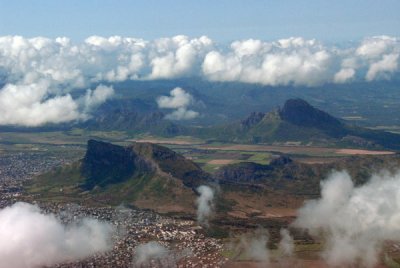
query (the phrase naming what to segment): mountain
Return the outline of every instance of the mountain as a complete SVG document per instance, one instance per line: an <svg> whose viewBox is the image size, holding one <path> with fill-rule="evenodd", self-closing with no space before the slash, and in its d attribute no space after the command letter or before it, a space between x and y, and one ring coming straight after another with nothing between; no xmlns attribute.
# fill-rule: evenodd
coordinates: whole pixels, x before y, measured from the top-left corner
<svg viewBox="0 0 400 268"><path fill-rule="evenodd" d="M93 113L95 115L89 120L81 124L80 127L90 130L113 131L113 130L126 131L134 134L137 133L145 133L169 137L170 136L180 135L186 128L165 119L165 114L160 111L153 105L139 99L123 99L121 100L112 100L108 101L102 105Z"/></svg>
<svg viewBox="0 0 400 268"><path fill-rule="evenodd" d="M81 165L81 173L85 180L82 188L89 190L93 189L96 186L104 187L108 185L123 182L131 178L136 178L145 175L150 174L154 172L154 167L144 158L136 153L132 148L120 146L94 140L89 140L87 146L87 150Z"/></svg>
<svg viewBox="0 0 400 268"><path fill-rule="evenodd" d="M323 132L332 137L340 137L346 134L346 129L345 125L341 121L325 112L315 108L305 101L301 99L288 99L285 103L282 109L279 110L279 115L282 120L292 124L300 127L313 128L317 129Z"/></svg>
<svg viewBox="0 0 400 268"><path fill-rule="evenodd" d="M121 146L95 140L88 140L86 153L83 159L70 165L58 168L48 173L40 175L27 186L28 193L38 194L47 199L64 199L81 203L89 203L115 205L125 203L144 208L149 208L161 211L193 211L195 206L196 190L198 186L213 183L213 179L196 164L173 151L165 147L148 143L133 143L129 146Z"/></svg>
<svg viewBox="0 0 400 268"><path fill-rule="evenodd" d="M307 144L329 146L349 146L354 147L400 149L400 135L392 133L348 125L344 120L338 119L325 112L314 107L302 99L288 99L283 106L268 113L256 112L251 113L247 118L236 123L200 130L200 135L204 137L210 137L220 141L229 142L258 143L276 143L296 142L302 144Z"/></svg>
<svg viewBox="0 0 400 268"><path fill-rule="evenodd" d="M65 202L73 202L86 205L110 205L115 206L123 204L154 210L163 213L178 213L193 216L196 210L197 186L208 185L216 190L215 206L218 220L223 221L229 217L240 218L251 218L257 221L277 210L293 213L307 199L319 197L320 189L320 181L334 170L348 170L357 185L365 183L373 172L384 168L390 171L396 170L400 162L399 155L351 157L324 164L308 164L297 162L284 155L274 159L267 166L250 162L230 164L222 167L212 176L201 169L196 163L165 147L148 143L133 143L127 147L94 140L89 140L85 157L81 160L70 165L61 167L32 179L25 187L28 196L34 196L35 200Z"/></svg>

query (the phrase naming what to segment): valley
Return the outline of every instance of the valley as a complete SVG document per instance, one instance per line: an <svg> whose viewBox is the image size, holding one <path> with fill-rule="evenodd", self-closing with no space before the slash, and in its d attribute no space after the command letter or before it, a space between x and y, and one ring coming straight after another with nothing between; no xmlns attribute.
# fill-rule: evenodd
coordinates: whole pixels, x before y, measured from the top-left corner
<svg viewBox="0 0 400 268"><path fill-rule="evenodd" d="M0 268L396 268L400 267L400 82L400 0L335 1L108 1L43 1L2 1L0 11Z"/></svg>
<svg viewBox="0 0 400 268"><path fill-rule="evenodd" d="M1 208L11 206L17 202L36 203L44 213L51 213L67 224L73 218L93 217L111 224L116 231L113 235L114 249L106 254L100 254L75 262L60 264L54 267L74 267L78 265L116 266L125 267L135 262L136 251L131 249L156 241L168 249L168 258L156 259L149 265L153 267L168 266L170 262L182 267L208 266L213 267L248 267L261 265L262 261L254 261L241 243L255 243L261 238L268 242L270 267L286 267L291 264L300 267L323 267L328 265L318 257L325 250L321 240L298 230L292 226L298 216L298 212L309 200L320 198L321 182L336 171L347 170L357 188L368 182L370 176L383 169L394 174L400 164L396 134L387 134L388 140L380 138L380 130L372 131L347 127L344 123L300 101L293 101L294 105L286 108L286 112L277 112L253 114L241 121L227 125L181 131L181 135L155 135L144 130L138 133L127 130L92 129L78 126L61 130L24 131L10 130L0 133ZM400 263L400 254L397 243L388 242L381 253L378 264L384 267ZM198 190L203 185L212 190L211 214L206 216L206 222L199 221L198 204L201 194ZM294 247L290 257L284 255L279 247L282 236L280 231L290 229ZM276 129L262 138L253 140L252 135L264 135L263 130ZM290 132L301 133L297 141ZM213 133L219 133L219 138L213 139ZM327 121L333 121L329 126L323 124ZM356 139L352 134L364 136ZM223 140L221 134L228 135ZM258 238L257 232L263 233Z"/></svg>
<svg viewBox="0 0 400 268"><path fill-rule="evenodd" d="M107 221L111 219L104 212L115 214L114 208L118 210L118 204L126 206L128 213L144 213L141 209L149 209L159 215L156 221L147 223L141 227L135 223L126 222L117 224L126 228L134 228L134 232L116 238L118 246L114 251L105 256L99 255L78 263L88 265L92 263L97 265L130 263L133 256L127 249L144 242L156 239L170 248L182 267L191 267L192 264L207 263L212 266L233 267L241 267L259 264L249 260L241 249L230 249L229 245L239 237L260 226L268 229L270 242L273 249L279 241L279 230L286 227L295 219L297 211L305 200L318 197L320 179L325 177L326 171L333 169L349 168L353 175L363 181L364 175L358 177L358 167L372 171L389 163L400 162L400 159L394 151L304 146L288 143L279 145L266 145L209 143L200 139L189 137L166 138L140 135L136 137L120 132L95 132L75 130L72 132L20 133L16 135L9 133L2 134L2 157L33 153L41 155L45 159L58 158L58 154L67 157L66 162L53 162L39 173L32 170L29 176L22 176L17 190L6 197L2 206L10 205L18 201L39 202L40 206L57 214L71 204L78 206L80 210L89 212L81 215L95 215ZM214 176L227 176L228 180L223 179L219 183L219 192L215 204L215 213L210 220L210 228L198 227L196 220L195 201L196 195L187 190L172 180L175 189L156 180L147 187L144 181L122 183L121 188L116 184L96 189L90 194L67 185L82 182L74 167L75 163L84 157L86 149L85 139L96 137L121 145L142 144L146 146L150 142L164 146L180 154ZM292 231L295 240L294 259L285 258L285 265L295 264L300 267L321 266L318 255L321 249L320 242L302 234ZM253 162L262 168L285 156L298 164L293 165L289 162L276 163L278 170L271 174L260 172L261 176L273 176L277 182L258 181L235 183L228 167L248 168L246 163ZM382 263L395 262L400 254L396 249L396 244L387 245ZM203 248L199 248L200 244L182 244L178 234L193 231L193 242L200 241ZM52 171L48 175L40 176L45 184L29 186L30 191L26 192L26 185L32 185L32 177L46 170ZM281 256L279 251L272 249L271 254L272 267L281 267ZM290 175L295 177L298 182L287 184L278 177ZM189 247L196 255L183 255L180 251ZM64 187L54 183L56 178L66 178ZM179 199L169 199L167 191L175 192ZM25 159L12 161L23 161L28 166L38 166ZM312 176L303 181L302 176L311 172ZM72 267L73 263L56 267ZM140 236L140 227L147 231ZM3 189L9 187L5 179ZM166 233L177 233L170 238ZM165 197L157 195L161 191ZM138 189L146 195L139 194ZM188 204L181 207L182 202ZM16 173L13 178L20 176Z"/></svg>

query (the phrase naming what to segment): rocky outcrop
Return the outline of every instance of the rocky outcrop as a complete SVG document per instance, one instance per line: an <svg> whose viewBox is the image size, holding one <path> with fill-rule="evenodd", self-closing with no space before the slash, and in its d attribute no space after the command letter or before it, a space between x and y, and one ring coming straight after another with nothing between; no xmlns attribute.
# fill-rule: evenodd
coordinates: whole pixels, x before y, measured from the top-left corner
<svg viewBox="0 0 400 268"><path fill-rule="evenodd" d="M158 145L149 143L135 143L131 145L132 149L140 155L148 159L150 159L157 165L158 169L164 173L176 178L182 180L185 186L192 188L211 182L212 180L211 176L207 173L202 170L197 164L192 161L187 159L181 155L163 146Z"/></svg>
<svg viewBox="0 0 400 268"><path fill-rule="evenodd" d="M118 183L141 176L146 175L153 176L157 175L161 177L166 176L172 177L181 180L185 186L192 188L211 181L211 176L202 170L198 165L179 154L165 147L159 145L148 143L134 143L127 147L120 146L105 142L93 140L89 140L86 153L81 166L81 172L85 180L83 187L88 190L92 189L96 186L104 187L110 184Z"/></svg>
<svg viewBox="0 0 400 268"><path fill-rule="evenodd" d="M109 184L122 182L136 175L154 172L154 169L149 162L129 148L111 144L109 143L93 140L89 140L86 153L82 163L81 170L82 175L86 178L84 188L91 189L96 185L103 187Z"/></svg>
<svg viewBox="0 0 400 268"><path fill-rule="evenodd" d="M252 112L247 118L241 121L241 124L242 128L246 128L244 129L250 128L255 125L259 123L263 118L265 115L265 113L259 112Z"/></svg>

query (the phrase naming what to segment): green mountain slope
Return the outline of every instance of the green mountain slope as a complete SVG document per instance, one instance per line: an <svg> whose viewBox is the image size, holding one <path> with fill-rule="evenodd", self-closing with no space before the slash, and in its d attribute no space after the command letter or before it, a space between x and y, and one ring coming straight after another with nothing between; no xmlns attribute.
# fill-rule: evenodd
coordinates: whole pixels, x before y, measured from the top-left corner
<svg viewBox="0 0 400 268"><path fill-rule="evenodd" d="M317 197L320 192L320 181L334 170L348 170L358 185L368 180L371 174L382 169L395 171L400 163L399 155L352 157L325 164L308 164L300 163L284 156L274 159L267 165L246 162L227 165L221 168L212 176L200 169L198 165L166 147L148 143L137 143L124 147L94 140L89 140L86 155L82 160L41 175L29 182L25 187L28 194L35 200L65 202L73 202L86 205L117 205L126 204L166 213L182 213L186 215L194 215L196 209L197 185L209 185L216 189L215 207L220 221L230 217L252 217L256 220L272 212L275 207L291 213L307 199Z"/></svg>
<svg viewBox="0 0 400 268"><path fill-rule="evenodd" d="M239 122L221 126L200 129L197 131L200 136L204 138L214 139L225 142L264 143L273 143L298 142L302 144L308 144L329 146L344 146L368 148L387 148L396 150L400 149L400 135L387 132L368 129L349 125L325 112L313 107L305 101L300 99L290 99L285 102L283 107L267 113L251 113L249 117Z"/></svg>
<svg viewBox="0 0 400 268"><path fill-rule="evenodd" d="M80 203L96 203L112 205L118 205L122 203L126 203L145 208L149 208L161 211L193 211L195 207L194 201L196 197L195 189L200 185L212 183L212 177L191 161L165 147L147 143L134 143L130 146L124 147L94 140L89 140L86 155L82 160L67 166L62 167L41 175L28 184L26 188L28 193L38 195L42 199L74 201Z"/></svg>

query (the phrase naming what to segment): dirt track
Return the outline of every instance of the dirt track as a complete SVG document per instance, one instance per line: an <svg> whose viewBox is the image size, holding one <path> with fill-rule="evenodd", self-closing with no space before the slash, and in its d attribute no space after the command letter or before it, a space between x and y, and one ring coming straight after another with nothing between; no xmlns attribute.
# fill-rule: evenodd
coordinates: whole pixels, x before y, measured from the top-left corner
<svg viewBox="0 0 400 268"><path fill-rule="evenodd" d="M391 151L377 151L373 150L351 149L340 149L324 147L295 146L281 146L259 145L247 145L237 144L239 145L217 146L213 146L205 145L199 146L203 149L218 150L247 151L252 151L275 152L279 152L287 154L317 154L346 155L382 155L395 154Z"/></svg>

